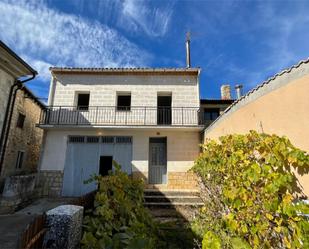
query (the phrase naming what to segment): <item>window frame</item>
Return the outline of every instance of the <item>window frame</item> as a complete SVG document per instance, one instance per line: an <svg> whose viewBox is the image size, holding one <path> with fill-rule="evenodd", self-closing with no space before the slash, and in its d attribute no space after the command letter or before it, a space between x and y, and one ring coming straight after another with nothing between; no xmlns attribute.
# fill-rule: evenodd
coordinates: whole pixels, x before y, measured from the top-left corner
<svg viewBox="0 0 309 249"><path fill-rule="evenodd" d="M75 92L75 106L77 110L84 111L88 111L90 106L90 91L79 91ZM79 101L79 96L81 95L87 95L89 96L88 101L88 105L86 106L87 105L80 106L82 105L78 105Z"/></svg>
<svg viewBox="0 0 309 249"><path fill-rule="evenodd" d="M15 165L15 169L22 169L23 164L25 159L25 151L20 150L18 151L17 152L17 156Z"/></svg>
<svg viewBox="0 0 309 249"><path fill-rule="evenodd" d="M129 112L131 111L132 103L132 97L131 92L117 92L116 97L116 111L125 112ZM131 98L129 100L129 105L127 106L123 105L119 105L119 97L127 97Z"/></svg>
<svg viewBox="0 0 309 249"><path fill-rule="evenodd" d="M220 115L220 108L204 108L204 111L203 116L205 121L213 121L217 119ZM210 113L211 119L206 119L206 115L205 115L207 112ZM215 113L218 115L214 118L213 119L213 114Z"/></svg>
<svg viewBox="0 0 309 249"><path fill-rule="evenodd" d="M26 115L20 112L19 111L16 125L17 128L23 129L24 127L26 116Z"/></svg>

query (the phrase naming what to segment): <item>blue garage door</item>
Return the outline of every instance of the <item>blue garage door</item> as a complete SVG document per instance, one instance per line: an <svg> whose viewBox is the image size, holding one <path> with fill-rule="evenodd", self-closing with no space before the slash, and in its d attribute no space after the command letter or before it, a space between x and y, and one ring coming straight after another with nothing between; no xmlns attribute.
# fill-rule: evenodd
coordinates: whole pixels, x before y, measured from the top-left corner
<svg viewBox="0 0 309 249"><path fill-rule="evenodd" d="M111 136L107 137L89 136L69 136L66 154L62 194L64 196L81 196L94 190L97 188L96 183L84 184L84 181L89 179L94 174L99 174L100 157L105 156L112 156L114 160L122 166L122 170L131 175L132 166L131 168L132 156L132 137L123 137Z"/></svg>

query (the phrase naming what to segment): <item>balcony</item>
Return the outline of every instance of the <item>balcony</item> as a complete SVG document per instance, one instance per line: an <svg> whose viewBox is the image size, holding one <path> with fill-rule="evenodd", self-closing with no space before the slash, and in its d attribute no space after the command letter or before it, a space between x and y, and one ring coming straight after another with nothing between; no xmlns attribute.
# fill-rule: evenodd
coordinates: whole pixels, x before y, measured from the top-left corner
<svg viewBox="0 0 309 249"><path fill-rule="evenodd" d="M191 127L203 125L203 118L200 112L200 107L140 107L98 106L77 107L69 106L50 106L41 111L39 126L43 127L46 126L153 126L176 127L183 127L187 126Z"/></svg>

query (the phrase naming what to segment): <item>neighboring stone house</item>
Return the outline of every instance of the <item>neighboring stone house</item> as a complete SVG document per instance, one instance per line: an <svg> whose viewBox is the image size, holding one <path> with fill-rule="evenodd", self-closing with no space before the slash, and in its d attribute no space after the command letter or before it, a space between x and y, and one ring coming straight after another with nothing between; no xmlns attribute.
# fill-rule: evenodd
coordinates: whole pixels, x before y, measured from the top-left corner
<svg viewBox="0 0 309 249"><path fill-rule="evenodd" d="M32 171L36 169L38 164L39 153L43 131L34 125L38 122L41 109L45 106L22 84L34 78L37 72L33 69L24 61L2 42L0 40L0 132L1 136L0 141L0 190L5 177L11 175L25 171Z"/></svg>
<svg viewBox="0 0 309 249"><path fill-rule="evenodd" d="M41 117L39 125L44 131L44 143L41 158L40 168L50 195L75 196L82 195L97 188L95 184L82 184L94 173L104 175L112 168L112 160L116 161L122 166L122 170L135 177L144 178L148 188L171 189L196 189L196 184L193 174L186 171L192 167L199 153L200 134L204 127L200 106L199 79L200 69L196 68L65 68L54 67L50 69L52 74L48 106Z"/></svg>
<svg viewBox="0 0 309 249"><path fill-rule="evenodd" d="M216 139L221 136L229 134L233 134L237 133L242 134L247 133L251 130L288 137L294 145L308 152L309 152L309 99L308 95L309 89L309 58L277 74L256 87L240 98L227 108L221 116L206 129L204 134L205 138ZM304 187L305 194L309 197L309 176L308 174L298 178Z"/></svg>
<svg viewBox="0 0 309 249"><path fill-rule="evenodd" d="M41 143L42 145L43 131L35 125L38 123L41 111L44 106L33 94L30 90L24 87L17 92L10 128L10 132L8 137L7 146L4 158L3 168L1 174L3 177L21 172L22 171L26 173L36 171L38 166Z"/></svg>

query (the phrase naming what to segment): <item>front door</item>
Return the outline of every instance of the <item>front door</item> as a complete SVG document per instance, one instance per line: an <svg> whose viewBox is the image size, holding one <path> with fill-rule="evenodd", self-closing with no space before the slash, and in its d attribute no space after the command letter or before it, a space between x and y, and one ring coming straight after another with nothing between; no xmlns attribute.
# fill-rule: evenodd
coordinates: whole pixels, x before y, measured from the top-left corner
<svg viewBox="0 0 309 249"><path fill-rule="evenodd" d="M149 145L149 184L166 184L167 182L167 153L166 138L150 138Z"/></svg>
<svg viewBox="0 0 309 249"><path fill-rule="evenodd" d="M109 171L112 170L113 166L112 161L113 163L113 157L111 156L100 156L100 161L99 174L102 176L107 176Z"/></svg>

